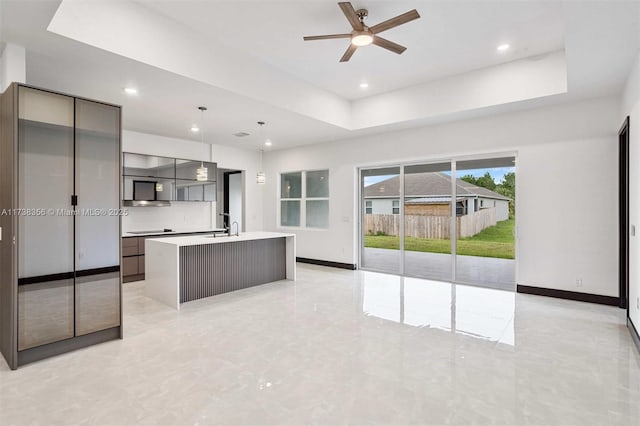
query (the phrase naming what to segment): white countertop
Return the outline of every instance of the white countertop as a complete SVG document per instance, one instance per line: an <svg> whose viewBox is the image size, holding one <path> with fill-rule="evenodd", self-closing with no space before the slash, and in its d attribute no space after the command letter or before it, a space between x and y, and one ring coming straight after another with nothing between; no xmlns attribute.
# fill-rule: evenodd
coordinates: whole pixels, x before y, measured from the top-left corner
<svg viewBox="0 0 640 426"><path fill-rule="evenodd" d="M150 230L144 233L143 230L137 231L133 231L137 233L123 232L121 237L135 237L156 236L160 237L165 236L173 236L183 234L196 233L219 232L223 232L226 230L223 228L219 228L205 229L199 228L201 229L176 229L169 232L158 232L158 230Z"/></svg>
<svg viewBox="0 0 640 426"><path fill-rule="evenodd" d="M291 233L261 232L245 232L238 235L240 236L231 235L233 236L225 236L227 235L213 237L208 235L178 236L165 238L149 239L145 240L148 242L156 242L178 246L184 246L210 244L215 244L242 241L276 238L291 237L295 237L295 234Z"/></svg>

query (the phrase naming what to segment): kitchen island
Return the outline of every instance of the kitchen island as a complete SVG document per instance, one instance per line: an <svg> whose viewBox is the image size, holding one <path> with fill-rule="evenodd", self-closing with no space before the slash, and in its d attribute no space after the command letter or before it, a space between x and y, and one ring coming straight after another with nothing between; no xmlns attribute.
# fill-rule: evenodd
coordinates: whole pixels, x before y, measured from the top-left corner
<svg viewBox="0 0 640 426"><path fill-rule="evenodd" d="M147 239L145 243L146 256L145 261L146 276L145 295L177 309L181 303L284 279L295 280L295 234L267 232L247 232L239 235L201 235L153 239Z"/></svg>

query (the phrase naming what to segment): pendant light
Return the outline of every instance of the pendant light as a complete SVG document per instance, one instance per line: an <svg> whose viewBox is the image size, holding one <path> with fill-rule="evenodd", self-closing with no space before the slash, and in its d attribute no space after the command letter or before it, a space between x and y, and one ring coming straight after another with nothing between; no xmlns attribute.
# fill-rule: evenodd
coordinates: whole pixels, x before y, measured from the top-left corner
<svg viewBox="0 0 640 426"><path fill-rule="evenodd" d="M259 184L265 184L266 182L266 176L264 172L262 171L263 169L263 152L264 150L262 146L262 141L263 137L262 132L262 128L266 122L260 121L256 123L260 126L260 139L261 143L260 154L260 168L256 176L256 183Z"/></svg>
<svg viewBox="0 0 640 426"><path fill-rule="evenodd" d="M201 166L196 169L196 181L208 181L208 169L204 165L201 160ZM200 125L201 137L201 141L204 145L204 112L208 109L203 106L197 107L201 112L201 121Z"/></svg>

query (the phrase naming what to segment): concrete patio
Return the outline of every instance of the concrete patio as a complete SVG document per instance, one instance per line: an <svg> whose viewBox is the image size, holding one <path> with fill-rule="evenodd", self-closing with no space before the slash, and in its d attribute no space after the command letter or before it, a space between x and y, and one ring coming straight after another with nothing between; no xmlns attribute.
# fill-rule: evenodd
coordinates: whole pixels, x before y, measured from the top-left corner
<svg viewBox="0 0 640 426"><path fill-rule="evenodd" d="M456 282L511 291L515 291L515 260L507 259L457 255ZM448 254L405 251L405 268L404 275L428 278L434 280L451 281L451 268L452 256ZM400 250L373 248L364 248L361 268L365 269L400 274Z"/></svg>

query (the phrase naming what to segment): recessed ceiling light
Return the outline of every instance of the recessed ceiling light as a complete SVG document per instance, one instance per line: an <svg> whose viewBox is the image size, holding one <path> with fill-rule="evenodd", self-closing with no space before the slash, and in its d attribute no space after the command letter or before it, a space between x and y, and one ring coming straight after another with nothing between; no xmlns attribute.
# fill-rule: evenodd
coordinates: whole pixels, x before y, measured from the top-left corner
<svg viewBox="0 0 640 426"><path fill-rule="evenodd" d="M200 131L200 128L196 125L192 125L191 130L190 128L191 132L196 133Z"/></svg>
<svg viewBox="0 0 640 426"><path fill-rule="evenodd" d="M369 87L369 84L365 82L361 82L363 83L360 83L359 87L363 89L365 89Z"/></svg>
<svg viewBox="0 0 640 426"><path fill-rule="evenodd" d="M498 46L497 45L497 50L501 52L507 51L510 47L510 45L505 43L506 44L502 44Z"/></svg>
<svg viewBox="0 0 640 426"><path fill-rule="evenodd" d="M269 139L268 138L265 142L265 146L272 146L272 141Z"/></svg>
<svg viewBox="0 0 640 426"><path fill-rule="evenodd" d="M137 89L136 89L132 87L127 87L125 88L124 89L125 93L129 95L134 95L138 93Z"/></svg>

